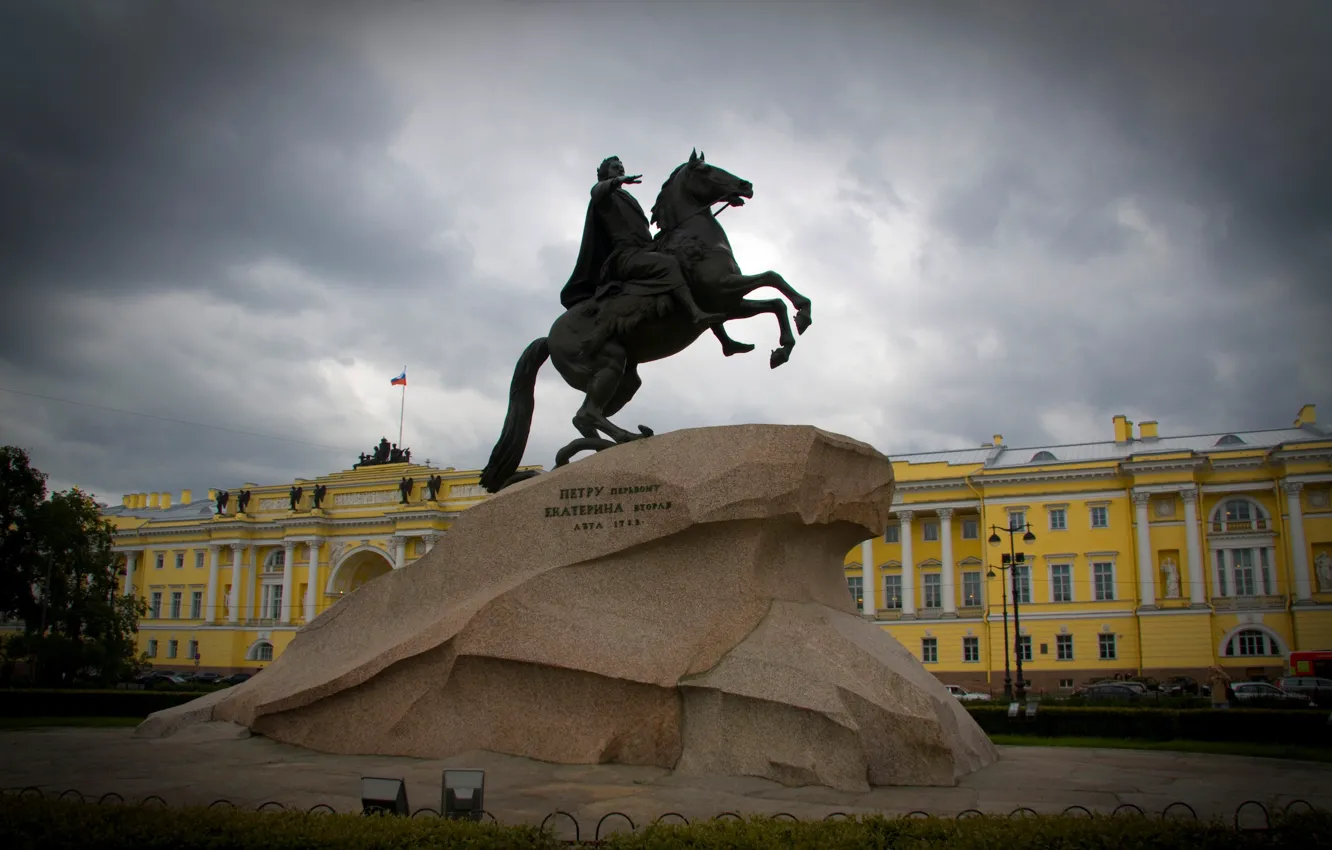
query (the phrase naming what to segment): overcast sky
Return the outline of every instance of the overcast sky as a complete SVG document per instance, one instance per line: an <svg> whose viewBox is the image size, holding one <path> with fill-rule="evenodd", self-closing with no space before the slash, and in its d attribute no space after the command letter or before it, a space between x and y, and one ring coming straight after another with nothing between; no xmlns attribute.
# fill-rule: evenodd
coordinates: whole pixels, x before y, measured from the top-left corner
<svg viewBox="0 0 1332 850"><path fill-rule="evenodd" d="M1012 445L1109 439L1112 414L1160 421L1163 435L1284 426L1310 401L1332 419L1332 3L1308 2L618 2L145 3L3 0L0 20L0 442L25 446L58 489L75 483L116 504L122 493L277 483L345 468L382 436L397 439L400 393L388 381L407 365L405 440L416 459L468 469L483 465L499 432L516 357L558 317L597 163L614 153L645 181L632 189L646 209L666 176L694 149L755 185L754 200L721 216L744 272L775 269L814 301L814 323L783 368L767 368L778 330L769 315L728 326L758 351L726 359L710 335L676 358L642 366L643 388L617 421L661 430L745 422L812 423L899 452L973 446L1001 432ZM545 366L526 461L550 466L581 397Z"/></svg>

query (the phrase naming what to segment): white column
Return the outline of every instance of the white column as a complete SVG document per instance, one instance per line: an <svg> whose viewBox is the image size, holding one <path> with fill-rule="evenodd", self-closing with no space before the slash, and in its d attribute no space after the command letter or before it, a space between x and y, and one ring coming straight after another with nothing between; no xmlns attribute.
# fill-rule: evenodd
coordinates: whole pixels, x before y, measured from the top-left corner
<svg viewBox="0 0 1332 850"><path fill-rule="evenodd" d="M873 619L877 619L877 589L873 559L873 540L865 540L861 545L862 576L863 594L863 614Z"/></svg>
<svg viewBox="0 0 1332 850"><path fill-rule="evenodd" d="M955 591L955 570L951 524L953 509L938 509L940 520L941 557L942 564L941 573L941 587L944 616L956 616Z"/></svg>
<svg viewBox="0 0 1332 850"><path fill-rule="evenodd" d="M395 555L394 570L401 570L405 565L405 559L406 537L398 536L395 540Z"/></svg>
<svg viewBox="0 0 1332 850"><path fill-rule="evenodd" d="M126 558L126 571L123 595L135 596L134 583L136 564L138 554L137 551L129 550L124 553Z"/></svg>
<svg viewBox="0 0 1332 850"><path fill-rule="evenodd" d="M209 567L208 582L205 601L205 621L211 624L217 621L217 598L220 556L220 546L216 544L209 544Z"/></svg>
<svg viewBox="0 0 1332 850"><path fill-rule="evenodd" d="M318 576L319 552L322 540L314 537L309 543L309 561L307 585L304 606L305 611L304 618L307 624L315 618L316 600L316 590L318 583Z"/></svg>
<svg viewBox="0 0 1332 850"><path fill-rule="evenodd" d="M247 598L248 619L254 620L259 618L259 581L258 577L261 565L260 561L259 548L252 546L250 550L247 589L246 600Z"/></svg>
<svg viewBox="0 0 1332 850"><path fill-rule="evenodd" d="M440 535L431 533L423 535L422 538L426 546L426 553L429 553L440 539Z"/></svg>
<svg viewBox="0 0 1332 850"><path fill-rule="evenodd" d="M282 600L280 610L280 623L289 625L291 618L292 599L291 601L294 569L294 558L296 542L287 539L284 543L284 560L282 584Z"/></svg>
<svg viewBox="0 0 1332 850"><path fill-rule="evenodd" d="M1289 534L1296 600L1300 602L1312 602L1312 590L1308 552L1305 537L1300 494L1304 484L1297 482L1283 482L1283 488L1286 494L1289 520Z"/></svg>
<svg viewBox="0 0 1332 850"><path fill-rule="evenodd" d="M915 570L913 550L912 523L913 512L909 511L899 511L902 570L902 614L903 618L915 616L916 608L915 585Z"/></svg>
<svg viewBox="0 0 1332 850"><path fill-rule="evenodd" d="M243 543L233 543L232 576L231 588L228 600L229 607L228 622L237 623L239 619L240 607L240 588L243 570L242 558L243 552Z"/></svg>
<svg viewBox="0 0 1332 850"><path fill-rule="evenodd" d="M1190 605L1196 607L1205 607L1206 586L1199 540L1200 530L1198 520L1197 506L1198 494L1196 489L1192 487L1181 492L1184 506L1187 566L1190 590Z"/></svg>
<svg viewBox="0 0 1332 850"><path fill-rule="evenodd" d="M1137 553L1140 606L1144 608L1155 607L1155 569L1152 557L1148 508L1150 496L1145 493L1133 493L1136 520Z"/></svg>

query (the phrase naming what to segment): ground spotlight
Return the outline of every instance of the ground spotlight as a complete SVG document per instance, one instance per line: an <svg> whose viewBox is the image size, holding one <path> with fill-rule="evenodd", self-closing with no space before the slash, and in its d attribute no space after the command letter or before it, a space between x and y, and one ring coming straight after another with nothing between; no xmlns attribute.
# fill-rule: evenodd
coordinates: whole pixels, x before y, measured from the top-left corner
<svg viewBox="0 0 1332 850"><path fill-rule="evenodd" d="M484 807L484 771L473 769L454 769L443 771L443 779L441 809L441 816L445 818L460 819L481 820Z"/></svg>
<svg viewBox="0 0 1332 850"><path fill-rule="evenodd" d="M363 814L389 814L405 816L410 815L404 781L399 779L376 777L361 777L361 791Z"/></svg>

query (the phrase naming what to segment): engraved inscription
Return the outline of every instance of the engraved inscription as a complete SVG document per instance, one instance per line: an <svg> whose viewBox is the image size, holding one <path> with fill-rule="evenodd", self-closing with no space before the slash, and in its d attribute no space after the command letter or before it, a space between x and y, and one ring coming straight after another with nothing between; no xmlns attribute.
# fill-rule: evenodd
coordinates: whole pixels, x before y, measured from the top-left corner
<svg viewBox="0 0 1332 850"><path fill-rule="evenodd" d="M270 498L260 500L258 508L262 511L283 510L289 508L291 502L286 498Z"/></svg>
<svg viewBox="0 0 1332 850"><path fill-rule="evenodd" d="M601 529L630 528L642 525L646 520L644 514L672 509L672 501L652 498L659 490L661 484L636 484L615 486L599 485L560 489L558 498L562 504L545 506L543 519L573 519L572 528L577 531L591 531Z"/></svg>
<svg viewBox="0 0 1332 850"><path fill-rule="evenodd" d="M375 505L393 502L397 495L396 491L373 491L369 492L343 493L334 495L334 505L340 506L353 505Z"/></svg>
<svg viewBox="0 0 1332 850"><path fill-rule="evenodd" d="M486 491L479 485L454 485L450 487L449 494L451 498L465 498L482 497L487 495Z"/></svg>

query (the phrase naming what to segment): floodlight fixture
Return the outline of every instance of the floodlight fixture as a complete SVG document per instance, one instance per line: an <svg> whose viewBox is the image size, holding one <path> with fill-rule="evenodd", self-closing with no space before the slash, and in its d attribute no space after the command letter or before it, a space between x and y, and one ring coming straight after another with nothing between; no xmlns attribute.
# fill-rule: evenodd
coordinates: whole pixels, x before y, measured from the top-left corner
<svg viewBox="0 0 1332 850"><path fill-rule="evenodd" d="M473 821L480 821L484 810L484 795L485 771L478 769L445 769L443 773L441 804L441 816L450 819L469 819Z"/></svg>
<svg viewBox="0 0 1332 850"><path fill-rule="evenodd" d="M364 814L385 814L405 816L410 815L404 781L401 779L377 777L361 777L361 795Z"/></svg>
<svg viewBox="0 0 1332 850"><path fill-rule="evenodd" d="M992 545L998 545L1001 541L1001 540L997 532L993 532L987 541Z"/></svg>

